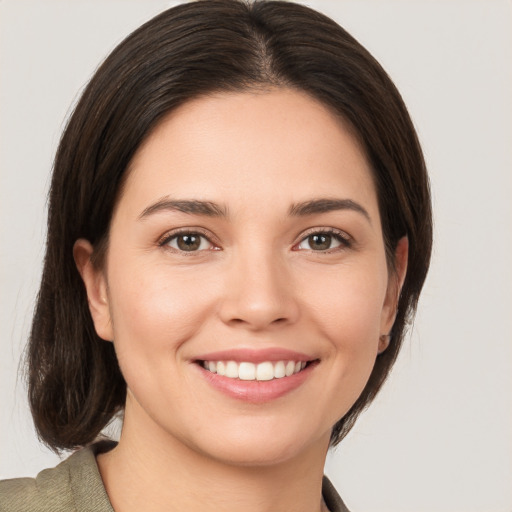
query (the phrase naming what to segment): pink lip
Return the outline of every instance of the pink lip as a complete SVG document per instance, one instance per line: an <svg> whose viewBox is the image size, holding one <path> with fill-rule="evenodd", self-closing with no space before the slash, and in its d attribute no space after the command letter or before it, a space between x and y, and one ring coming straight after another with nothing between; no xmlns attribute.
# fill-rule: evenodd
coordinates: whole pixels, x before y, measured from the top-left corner
<svg viewBox="0 0 512 512"><path fill-rule="evenodd" d="M260 350L242 349L213 352L196 357L194 367L198 370L209 385L226 395L232 398L250 403L259 404L271 401L281 397L293 391L303 384L313 372L319 361L313 357L304 354L283 349L264 349ZM228 361L260 363L266 361L291 361L302 361L311 362L301 371L291 376L267 381L247 381L221 376L206 369L199 363L203 361Z"/></svg>
<svg viewBox="0 0 512 512"><path fill-rule="evenodd" d="M303 361L308 362L316 359L315 357L309 356L303 353L296 352L285 349L274 348L257 350L240 348L229 350L219 351L200 355L194 358L197 361L220 361L251 362L256 364L267 361L275 362L278 361Z"/></svg>
<svg viewBox="0 0 512 512"><path fill-rule="evenodd" d="M289 377L285 377L268 381L246 381L220 376L205 369L197 365L197 367L201 372L208 383L221 392L233 398L243 401L256 404L268 402L284 396L302 385L310 375L315 365L308 366L300 372Z"/></svg>

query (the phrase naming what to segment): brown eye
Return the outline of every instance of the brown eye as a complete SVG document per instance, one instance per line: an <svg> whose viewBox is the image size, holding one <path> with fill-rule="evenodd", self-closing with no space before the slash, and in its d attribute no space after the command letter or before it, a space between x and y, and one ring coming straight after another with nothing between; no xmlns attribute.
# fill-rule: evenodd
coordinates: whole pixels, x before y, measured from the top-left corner
<svg viewBox="0 0 512 512"><path fill-rule="evenodd" d="M331 248L332 236L327 234L315 234L307 237L309 247L313 250L326 250Z"/></svg>
<svg viewBox="0 0 512 512"><path fill-rule="evenodd" d="M198 233L180 233L169 238L164 244L168 246L179 251L188 252L194 252L208 249L212 248L211 242L204 236Z"/></svg>
<svg viewBox="0 0 512 512"><path fill-rule="evenodd" d="M195 235L181 235L177 237L177 245L180 250L187 251L194 251L199 249L201 242L200 237Z"/></svg>
<svg viewBox="0 0 512 512"><path fill-rule="evenodd" d="M319 252L323 252L335 249L341 246L348 247L350 246L350 241L341 234L334 232L317 232L305 237L296 247L300 250L309 250Z"/></svg>

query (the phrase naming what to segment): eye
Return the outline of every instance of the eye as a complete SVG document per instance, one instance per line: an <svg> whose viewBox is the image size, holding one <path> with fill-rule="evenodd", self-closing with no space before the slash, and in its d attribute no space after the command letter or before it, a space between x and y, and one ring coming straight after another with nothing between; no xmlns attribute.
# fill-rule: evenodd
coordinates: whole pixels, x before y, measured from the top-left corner
<svg viewBox="0 0 512 512"><path fill-rule="evenodd" d="M178 251L187 252L194 252L211 249L215 246L203 235L196 232L182 232L168 237L160 243L163 246L167 246Z"/></svg>
<svg viewBox="0 0 512 512"><path fill-rule="evenodd" d="M297 250L310 250L318 252L324 252L341 247L350 247L350 242L347 236L335 231L322 231L320 232L315 232L302 239L300 243L296 247Z"/></svg>

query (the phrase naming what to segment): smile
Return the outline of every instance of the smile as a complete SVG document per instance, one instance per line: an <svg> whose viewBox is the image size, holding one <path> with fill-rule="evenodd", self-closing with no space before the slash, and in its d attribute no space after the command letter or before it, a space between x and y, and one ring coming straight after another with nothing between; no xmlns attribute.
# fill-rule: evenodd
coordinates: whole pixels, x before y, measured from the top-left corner
<svg viewBox="0 0 512 512"><path fill-rule="evenodd" d="M237 379L245 381L267 381L289 377L304 370L309 363L305 361L282 360L280 361L264 361L259 363L228 361L208 361L204 360L199 363L207 370L212 373L232 379Z"/></svg>

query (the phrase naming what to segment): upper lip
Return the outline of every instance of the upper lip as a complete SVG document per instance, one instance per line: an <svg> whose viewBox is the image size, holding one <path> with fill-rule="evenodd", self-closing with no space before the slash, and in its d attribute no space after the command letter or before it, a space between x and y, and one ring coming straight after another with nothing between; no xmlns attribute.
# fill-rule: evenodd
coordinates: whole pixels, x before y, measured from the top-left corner
<svg viewBox="0 0 512 512"><path fill-rule="evenodd" d="M281 348L254 349L242 348L205 353L197 356L193 360L200 361L227 361L259 363L269 361L271 362L284 361L306 362L318 359L306 354Z"/></svg>

